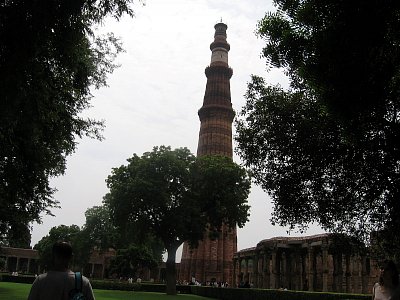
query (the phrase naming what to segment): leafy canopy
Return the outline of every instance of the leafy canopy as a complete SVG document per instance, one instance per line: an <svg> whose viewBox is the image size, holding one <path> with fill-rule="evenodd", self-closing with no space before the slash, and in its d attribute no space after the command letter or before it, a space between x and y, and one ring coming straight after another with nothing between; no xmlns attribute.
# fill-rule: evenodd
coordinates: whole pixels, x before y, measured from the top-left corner
<svg viewBox="0 0 400 300"><path fill-rule="evenodd" d="M185 241L195 247L207 232L217 234L223 224L232 228L237 225L243 226L248 217L247 197L250 189L250 181L245 170L226 157L214 156L197 158L186 148L171 149L171 147L159 146L139 157L135 154L127 160L128 164L113 169L111 174L106 181L110 192L104 196L104 202L110 207L112 218L123 233L132 225L143 233L153 235L161 240L168 252L167 267L167 294L176 294L175 261L177 248Z"/></svg>
<svg viewBox="0 0 400 300"><path fill-rule="evenodd" d="M149 234L143 234L135 224L131 224L125 228L128 231L121 231L113 222L110 210L107 204L100 206L95 206L86 210L85 214L86 220L81 232L83 238L87 243L90 250L96 248L102 251L112 248L117 250L130 248L131 247L150 253L153 261L161 261L164 248L161 242L153 236Z"/></svg>
<svg viewBox="0 0 400 300"><path fill-rule="evenodd" d="M128 248L118 249L115 257L111 260L110 271L111 274L115 273L119 276L126 277L141 277L144 270L153 268L157 267L160 262L160 260L155 259L152 252L146 247L142 245L138 246L134 245L130 245Z"/></svg>
<svg viewBox="0 0 400 300"><path fill-rule="evenodd" d="M261 78L253 76L248 86L245 105L236 123L237 131L238 153L249 168L256 182L271 194L274 203L273 222L303 229L311 222L317 222L327 230L366 235L373 230L385 228L400 229L399 215L400 177L400 148L399 105L400 77L399 22L400 3L396 1L358 1L276 0L278 12L268 14L258 23L258 34L267 43L262 53L270 66L284 68L290 80L290 89L285 91L279 86L270 86Z"/></svg>
<svg viewBox="0 0 400 300"><path fill-rule="evenodd" d="M179 245L185 241L189 241L194 245L201 239L206 229L217 230L224 223L232 227L238 225L242 227L247 220L247 212L248 208L246 201L249 190L249 181L245 171L228 158L220 157L207 157L195 158L186 147L173 150L169 147L161 146L154 148L152 152L146 152L140 157L135 154L128 161L128 165L113 169L112 173L107 180L107 185L110 191L104 198L105 203L110 207L113 219L120 228L124 228L131 223L141 224L145 231L151 232L160 237L166 247L174 245Z"/></svg>
<svg viewBox="0 0 400 300"><path fill-rule="evenodd" d="M86 209L85 216L86 220L82 230L86 236L86 239L89 240L93 247L103 250L107 250L108 248L112 248L117 249L117 245L119 237L119 234L110 217L110 213L109 208L105 205L101 206L96 206Z"/></svg>
<svg viewBox="0 0 400 300"><path fill-rule="evenodd" d="M127 249L133 248L136 252L133 254L139 256L136 261L134 272L128 267L132 275L141 267L153 267L155 262L161 261L163 250L164 250L159 240L150 235L134 234L130 236L123 236L111 220L110 211L107 205L102 206L95 206L86 210L85 215L86 219L85 223L81 228L76 225L67 226L63 225L51 228L48 234L41 239L34 247L39 253L40 258L39 263L47 269L52 266L52 257L51 253L53 244L58 241L65 241L71 243L74 253L74 257L71 267L85 267L94 249L101 251L107 251L111 248L116 249L119 255L123 256ZM119 274L126 274L116 263L111 268ZM133 234L138 232L136 227L131 227Z"/></svg>
<svg viewBox="0 0 400 300"><path fill-rule="evenodd" d="M69 242L73 248L74 254L74 260L73 265L79 265L83 267L88 260L89 253L83 253L81 248L79 246L82 235L79 226L75 225L68 226L64 225L59 225L59 226L51 228L48 235L44 236L34 247L35 250L38 250L39 254L39 263L45 270L49 270L53 267L52 254L52 248L55 242L62 241ZM86 261L82 260L83 255L86 259Z"/></svg>
<svg viewBox="0 0 400 300"><path fill-rule="evenodd" d="M106 77L116 66L113 61L117 53L122 50L119 41L113 35L97 36L92 27L99 24L108 16L118 19L124 14L133 15L130 5L134 0L82 0L74 1L52 0L7 0L0 3L0 192L0 234L7 233L13 221L26 224L32 221L40 221L40 212L50 213L51 208L57 206L57 202L52 196L55 190L49 186L49 178L64 173L67 156L73 153L77 143L76 138L86 136L101 139L100 132L103 126L103 122L83 117L80 113L90 106L91 93L90 89L106 85Z"/></svg>

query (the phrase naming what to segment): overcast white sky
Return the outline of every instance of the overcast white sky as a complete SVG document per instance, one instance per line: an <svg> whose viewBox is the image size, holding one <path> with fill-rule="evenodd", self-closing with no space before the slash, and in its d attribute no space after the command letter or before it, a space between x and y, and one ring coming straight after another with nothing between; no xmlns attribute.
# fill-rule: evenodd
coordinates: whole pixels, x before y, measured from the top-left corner
<svg viewBox="0 0 400 300"><path fill-rule="evenodd" d="M264 43L254 33L258 21L269 11L275 10L271 0L168 0L146 0L146 6L135 6L136 18L124 18L118 23L113 20L107 21L101 30L111 31L121 38L126 52L118 56L117 61L122 66L109 76L108 87L95 91L92 106L85 114L93 118L105 120L106 127L103 133L105 140L101 142L87 138L80 140L76 152L68 158L66 174L51 181L58 190L54 197L60 202L61 209L53 209L55 217L43 216L43 224L33 224L32 247L54 226L75 224L82 226L85 220L84 213L87 208L102 204L102 198L107 192L105 181L112 168L125 164L127 159L134 153L140 155L158 145L169 145L173 148L188 147L192 153L196 153L200 124L197 112L202 105L206 82L204 70L210 62L211 54L209 46L213 39L215 24L221 20L228 25L227 35L231 48L229 55L229 63L233 70L231 85L232 104L235 111L239 112L245 101L243 96L251 74L261 75L270 83L287 86L287 81L280 71L274 70L267 72L265 61L259 57ZM250 220L244 228L238 230L238 250L255 246L260 240L276 236L286 236L286 228L272 226L269 221L272 206L269 198L260 188L253 186L249 199L251 210ZM311 234L322 232L319 228L313 227L306 233ZM241 163L235 156L234 161Z"/></svg>

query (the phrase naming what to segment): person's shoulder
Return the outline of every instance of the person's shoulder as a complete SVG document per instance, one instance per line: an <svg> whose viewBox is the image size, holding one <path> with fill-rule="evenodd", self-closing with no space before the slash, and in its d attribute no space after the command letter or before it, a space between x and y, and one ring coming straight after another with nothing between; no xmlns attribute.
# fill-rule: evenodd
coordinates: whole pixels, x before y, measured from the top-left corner
<svg viewBox="0 0 400 300"><path fill-rule="evenodd" d="M85 281L89 281L89 278L85 276L82 275L82 280Z"/></svg>
<svg viewBox="0 0 400 300"><path fill-rule="evenodd" d="M82 288L83 292L85 295L86 299L90 300L94 300L95 299L94 296L91 284L88 278L84 276L82 276Z"/></svg>
<svg viewBox="0 0 400 300"><path fill-rule="evenodd" d="M35 280L39 281L45 279L48 275L48 273L41 273L43 274L38 275Z"/></svg>
<svg viewBox="0 0 400 300"><path fill-rule="evenodd" d="M90 281L86 276L82 276L82 279L83 285L90 285Z"/></svg>
<svg viewBox="0 0 400 300"><path fill-rule="evenodd" d="M377 289L378 291L380 289L380 285L379 282L377 282L373 285L372 292L374 296Z"/></svg>
<svg viewBox="0 0 400 300"><path fill-rule="evenodd" d="M38 287L42 285L45 280L46 282L47 274L48 273L45 273L38 275L35 279L33 283L33 286L37 288Z"/></svg>

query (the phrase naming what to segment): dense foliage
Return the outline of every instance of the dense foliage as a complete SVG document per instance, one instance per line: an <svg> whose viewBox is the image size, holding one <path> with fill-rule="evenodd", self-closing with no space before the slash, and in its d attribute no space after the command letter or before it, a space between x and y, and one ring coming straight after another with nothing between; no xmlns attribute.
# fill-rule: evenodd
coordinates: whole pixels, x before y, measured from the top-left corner
<svg viewBox="0 0 400 300"><path fill-rule="evenodd" d="M114 226L110 216L110 212L106 204L102 206L95 206L86 210L85 215L86 220L82 230L85 235L87 240L89 240L92 246L102 250L107 250L108 248L112 248L116 249L118 240L119 234L116 227Z"/></svg>
<svg viewBox="0 0 400 300"><path fill-rule="evenodd" d="M107 185L110 191L103 199L110 208L115 223L123 233L131 226L138 228L141 232L152 235L160 239L168 253L167 264L167 293L172 294L176 293L175 262L177 248L186 241L195 246L204 236L205 232L216 233L224 223L230 227L241 226L247 221L248 213L247 197L250 189L250 183L245 170L236 164L229 158L216 156L195 158L186 147L173 150L167 146L154 147L153 151L145 153L140 157L135 154L128 160L128 164L113 169L112 173L107 180Z"/></svg>
<svg viewBox="0 0 400 300"><path fill-rule="evenodd" d="M145 235L139 232L135 226L129 229L136 233L129 236L122 235L111 220L110 211L107 205L95 206L86 210L85 215L86 219L85 223L81 228L76 225L67 226L63 225L51 228L48 235L44 236L34 247L39 253L39 262L41 266L47 270L51 267L52 261L52 257L51 253L53 244L58 241L66 241L72 244L74 253L74 257L70 267L75 267L84 268L88 262L91 255L94 249L101 251L107 251L111 248L117 250L118 257L113 264L110 271L121 275L134 274L138 269L148 267L153 267L155 263L160 262L164 248L159 240L148 234ZM130 262L125 266L121 266L125 262Z"/></svg>
<svg viewBox="0 0 400 300"><path fill-rule="evenodd" d="M161 259L156 259L153 254L152 251L145 246L141 245L137 246L135 245L131 245L124 249L118 249L115 257L112 259L110 267L110 274L116 274L120 277L128 278L132 278L143 277L143 272L150 269L157 267L161 263Z"/></svg>
<svg viewBox="0 0 400 300"><path fill-rule="evenodd" d="M47 271L53 267L52 254L52 248L55 242L60 241L64 241L68 242L72 245L74 257L70 267L79 267L83 268L88 261L91 249L90 244L82 233L81 229L76 225L67 226L65 225L59 225L59 226L51 228L48 235L44 236L34 247L35 250L38 250L39 254L39 264L41 265L41 269Z"/></svg>
<svg viewBox="0 0 400 300"><path fill-rule="evenodd" d="M8 232L3 235L3 238L0 238L0 246L7 246L17 248L31 249L31 230L30 226L24 223L21 223L17 220L9 222L9 228Z"/></svg>
<svg viewBox="0 0 400 300"><path fill-rule="evenodd" d="M276 0L277 12L268 14L258 23L258 34L267 43L262 53L270 66L284 68L291 84L289 89L285 90L278 86L270 86L261 78L253 76L246 95L247 102L237 122L238 153L250 169L256 182L269 192L274 202L273 222L280 224L303 228L312 222L318 222L324 229L366 236L372 231L385 228L388 232L400 230L400 125L400 97L400 48L399 21L400 5L398 1L359 1Z"/></svg>
<svg viewBox="0 0 400 300"><path fill-rule="evenodd" d="M86 241L90 251L95 248L101 251L106 251L111 248L117 250L117 256L112 262L110 267L109 274L115 274L119 277L134 276L139 273L144 268L151 268L161 262L164 251L163 244L151 234L143 233L135 224L125 227L126 231L121 231L113 222L110 210L107 204L100 206L95 206L86 210L85 215L86 221L81 231L81 236Z"/></svg>
<svg viewBox="0 0 400 300"><path fill-rule="evenodd" d="M0 2L0 186L0 235L7 234L12 222L27 224L32 221L40 221L40 212L50 213L50 209L58 204L52 197L54 191L49 184L49 177L63 174L67 156L74 152L77 142L77 137L88 136L101 139L102 122L82 117L80 113L90 105L91 87L98 88L106 84L106 75L114 70L116 66L113 62L116 54L121 51L120 43L113 35L97 36L92 29L108 16L119 19L123 14L134 15L130 5L134 0L81 0L77 1L49 0L8 0Z"/></svg>

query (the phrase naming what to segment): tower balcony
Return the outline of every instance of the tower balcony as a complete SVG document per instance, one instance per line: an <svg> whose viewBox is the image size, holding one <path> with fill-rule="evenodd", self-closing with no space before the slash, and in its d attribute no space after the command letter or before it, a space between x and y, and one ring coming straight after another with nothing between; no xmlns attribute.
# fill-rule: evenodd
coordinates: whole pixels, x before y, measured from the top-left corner
<svg viewBox="0 0 400 300"><path fill-rule="evenodd" d="M209 76L217 74L222 74L226 76L229 80L232 76L233 75L233 71L226 63L220 62L216 61L218 62L213 62L210 66L206 67L205 72L206 77L209 78Z"/></svg>
<svg viewBox="0 0 400 300"><path fill-rule="evenodd" d="M228 52L230 49L230 44L225 41L221 40L216 40L210 44L210 49L211 51L216 48L223 48L227 50Z"/></svg>
<svg viewBox="0 0 400 300"><path fill-rule="evenodd" d="M213 105L208 105L204 106L198 110L198 113L200 121L202 121L206 119L207 118L211 118L217 116L220 118L226 119L228 122L232 123L235 116L235 113L232 107L229 107L224 105L220 105L212 104Z"/></svg>

